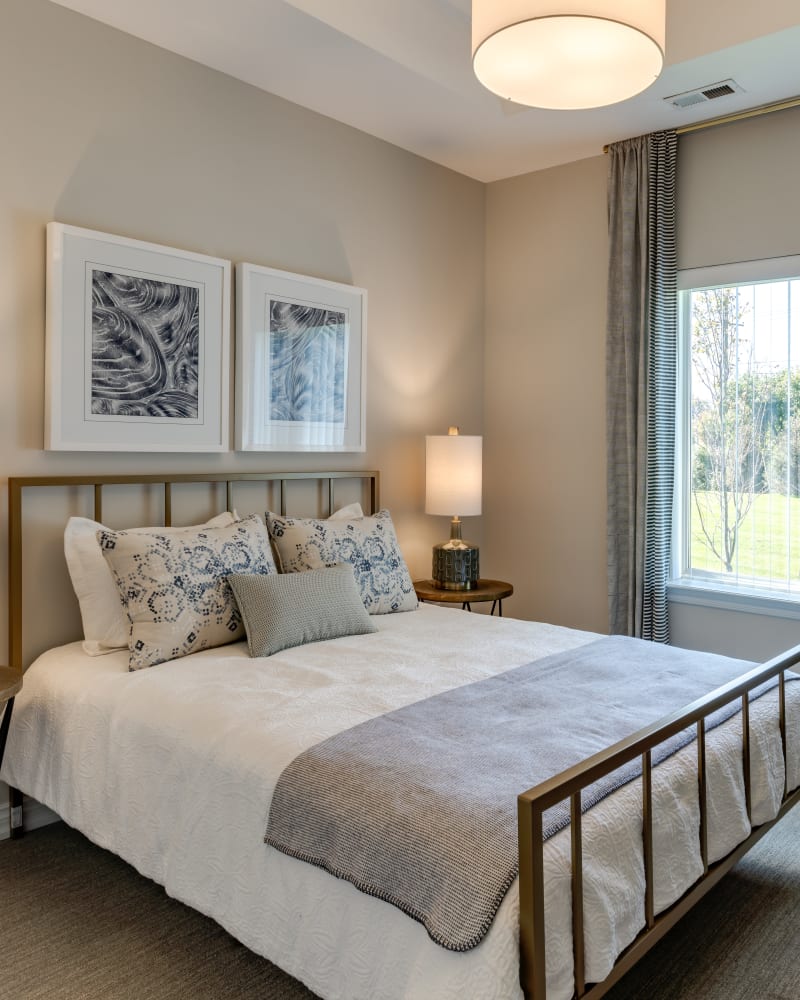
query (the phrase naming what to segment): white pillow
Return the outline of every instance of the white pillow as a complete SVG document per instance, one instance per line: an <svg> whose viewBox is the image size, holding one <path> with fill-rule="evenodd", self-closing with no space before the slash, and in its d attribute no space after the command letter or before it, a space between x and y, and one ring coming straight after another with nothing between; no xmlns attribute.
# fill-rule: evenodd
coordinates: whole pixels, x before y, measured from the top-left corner
<svg viewBox="0 0 800 1000"><path fill-rule="evenodd" d="M331 514L328 520L342 520L363 518L364 514L360 503L354 502L343 507Z"/></svg>
<svg viewBox="0 0 800 1000"><path fill-rule="evenodd" d="M128 646L129 621L118 592L116 584L100 547L97 536L99 531L108 530L104 524L86 518L71 517L66 526L64 536L64 550L72 585L79 603L84 635L83 647L86 653L93 656L105 654ZM202 525L166 528L160 527L145 527L130 529L134 533L153 534L174 534L184 531L196 531L199 527L229 525L237 519L231 512L223 512Z"/></svg>

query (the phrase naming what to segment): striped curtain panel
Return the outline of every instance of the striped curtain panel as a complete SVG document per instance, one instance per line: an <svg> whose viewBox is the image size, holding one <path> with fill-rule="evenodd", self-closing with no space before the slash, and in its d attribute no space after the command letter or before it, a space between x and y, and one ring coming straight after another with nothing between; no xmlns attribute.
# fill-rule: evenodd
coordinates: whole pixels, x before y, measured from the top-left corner
<svg viewBox="0 0 800 1000"><path fill-rule="evenodd" d="M607 345L608 570L610 633L630 635L666 643L670 641L666 585L670 567L674 462L677 325L675 213L677 138L674 132L659 132L614 144L609 149L608 205L609 209L609 249Z"/></svg>

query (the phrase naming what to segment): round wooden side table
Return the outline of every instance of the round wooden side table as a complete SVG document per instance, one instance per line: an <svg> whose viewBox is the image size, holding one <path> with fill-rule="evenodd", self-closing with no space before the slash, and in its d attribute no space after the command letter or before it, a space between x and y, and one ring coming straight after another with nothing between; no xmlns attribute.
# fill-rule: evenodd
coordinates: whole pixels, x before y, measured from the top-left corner
<svg viewBox="0 0 800 1000"><path fill-rule="evenodd" d="M446 590L435 587L433 581L429 579L414 582L415 591L418 599L423 602L431 602L451 604L461 604L462 609L471 611L471 604L492 601L491 615L497 610L498 616L502 616L502 600L513 595L513 585L504 581L485 579L478 579L476 587L469 590Z"/></svg>

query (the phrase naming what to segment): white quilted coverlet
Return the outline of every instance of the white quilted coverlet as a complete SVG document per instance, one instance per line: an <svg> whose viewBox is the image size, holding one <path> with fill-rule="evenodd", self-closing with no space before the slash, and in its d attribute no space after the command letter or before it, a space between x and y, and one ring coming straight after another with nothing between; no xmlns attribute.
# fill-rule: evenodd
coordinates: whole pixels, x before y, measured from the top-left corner
<svg viewBox="0 0 800 1000"><path fill-rule="evenodd" d="M387 903L368 896L322 870L268 848L263 842L272 791L284 766L309 746L361 721L447 689L595 639L593 634L423 605L417 612L376 617L379 633L308 645L263 659L249 659L243 642L132 673L127 671L127 652L89 658L77 643L46 652L29 670L17 699L2 777L56 811L63 819L164 886L169 894L214 918L247 946L270 959L328 1000L516 1000L522 996L518 981L517 889L512 887L482 945L466 953L447 952L430 941L423 927ZM588 979L605 978L616 956L644 925L639 783L616 792L584 817ZM694 748L689 746L655 771L657 908L667 906L701 874ZM738 720L732 720L708 736L711 860L728 853L747 833ZM548 998L572 996L568 829L546 843ZM755 823L774 817L778 808L784 779L775 697L770 694L752 708ZM790 788L799 783L800 698L799 683L787 686L790 735Z"/></svg>

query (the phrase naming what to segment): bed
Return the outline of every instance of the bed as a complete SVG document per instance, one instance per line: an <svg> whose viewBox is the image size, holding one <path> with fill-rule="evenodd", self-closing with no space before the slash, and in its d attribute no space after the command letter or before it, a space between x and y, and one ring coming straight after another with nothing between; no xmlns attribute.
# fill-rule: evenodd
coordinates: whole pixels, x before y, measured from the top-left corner
<svg viewBox="0 0 800 1000"><path fill-rule="evenodd" d="M270 801L284 768L309 747L357 724L438 694L496 676L533 660L579 650L599 638L573 630L422 605L414 612L374 616L378 631L287 649L265 659L251 658L244 641L196 652L159 668L129 672L126 651L88 657L80 641L59 642L39 634L28 651L32 622L23 613L23 596L31 603L36 581L25 580L24 566L39 571L46 557L22 549L41 540L41 510L25 530L23 495L58 519L46 495L59 490L69 511L88 502L95 520L103 520L109 494L142 483L159 491L159 512L165 524L172 523L176 489L212 487L217 508L242 507L241 491L257 486L279 492L254 503L285 512L287 487L310 487L317 515L330 514L341 500L333 491L349 483L373 512L378 506L378 477L374 472L153 477L64 477L9 481L12 664L20 669L43 644L17 698L2 777L165 887L169 894L213 917L244 944L278 964L324 998L550 998L601 995L797 801L800 778L800 684L790 683L800 648L737 677L713 693L529 790L519 788L519 878L507 892L486 936L477 946L459 953L436 945L420 922L326 871L263 844ZM631 760L639 762L642 773L581 815L580 791ZM572 823L542 842L543 816L567 798ZM689 726L698 737L654 768L657 745ZM707 732L706 719L727 701L744 710ZM747 694L770 678L778 679L771 692L751 702ZM443 650L432 670L431 649Z"/></svg>

